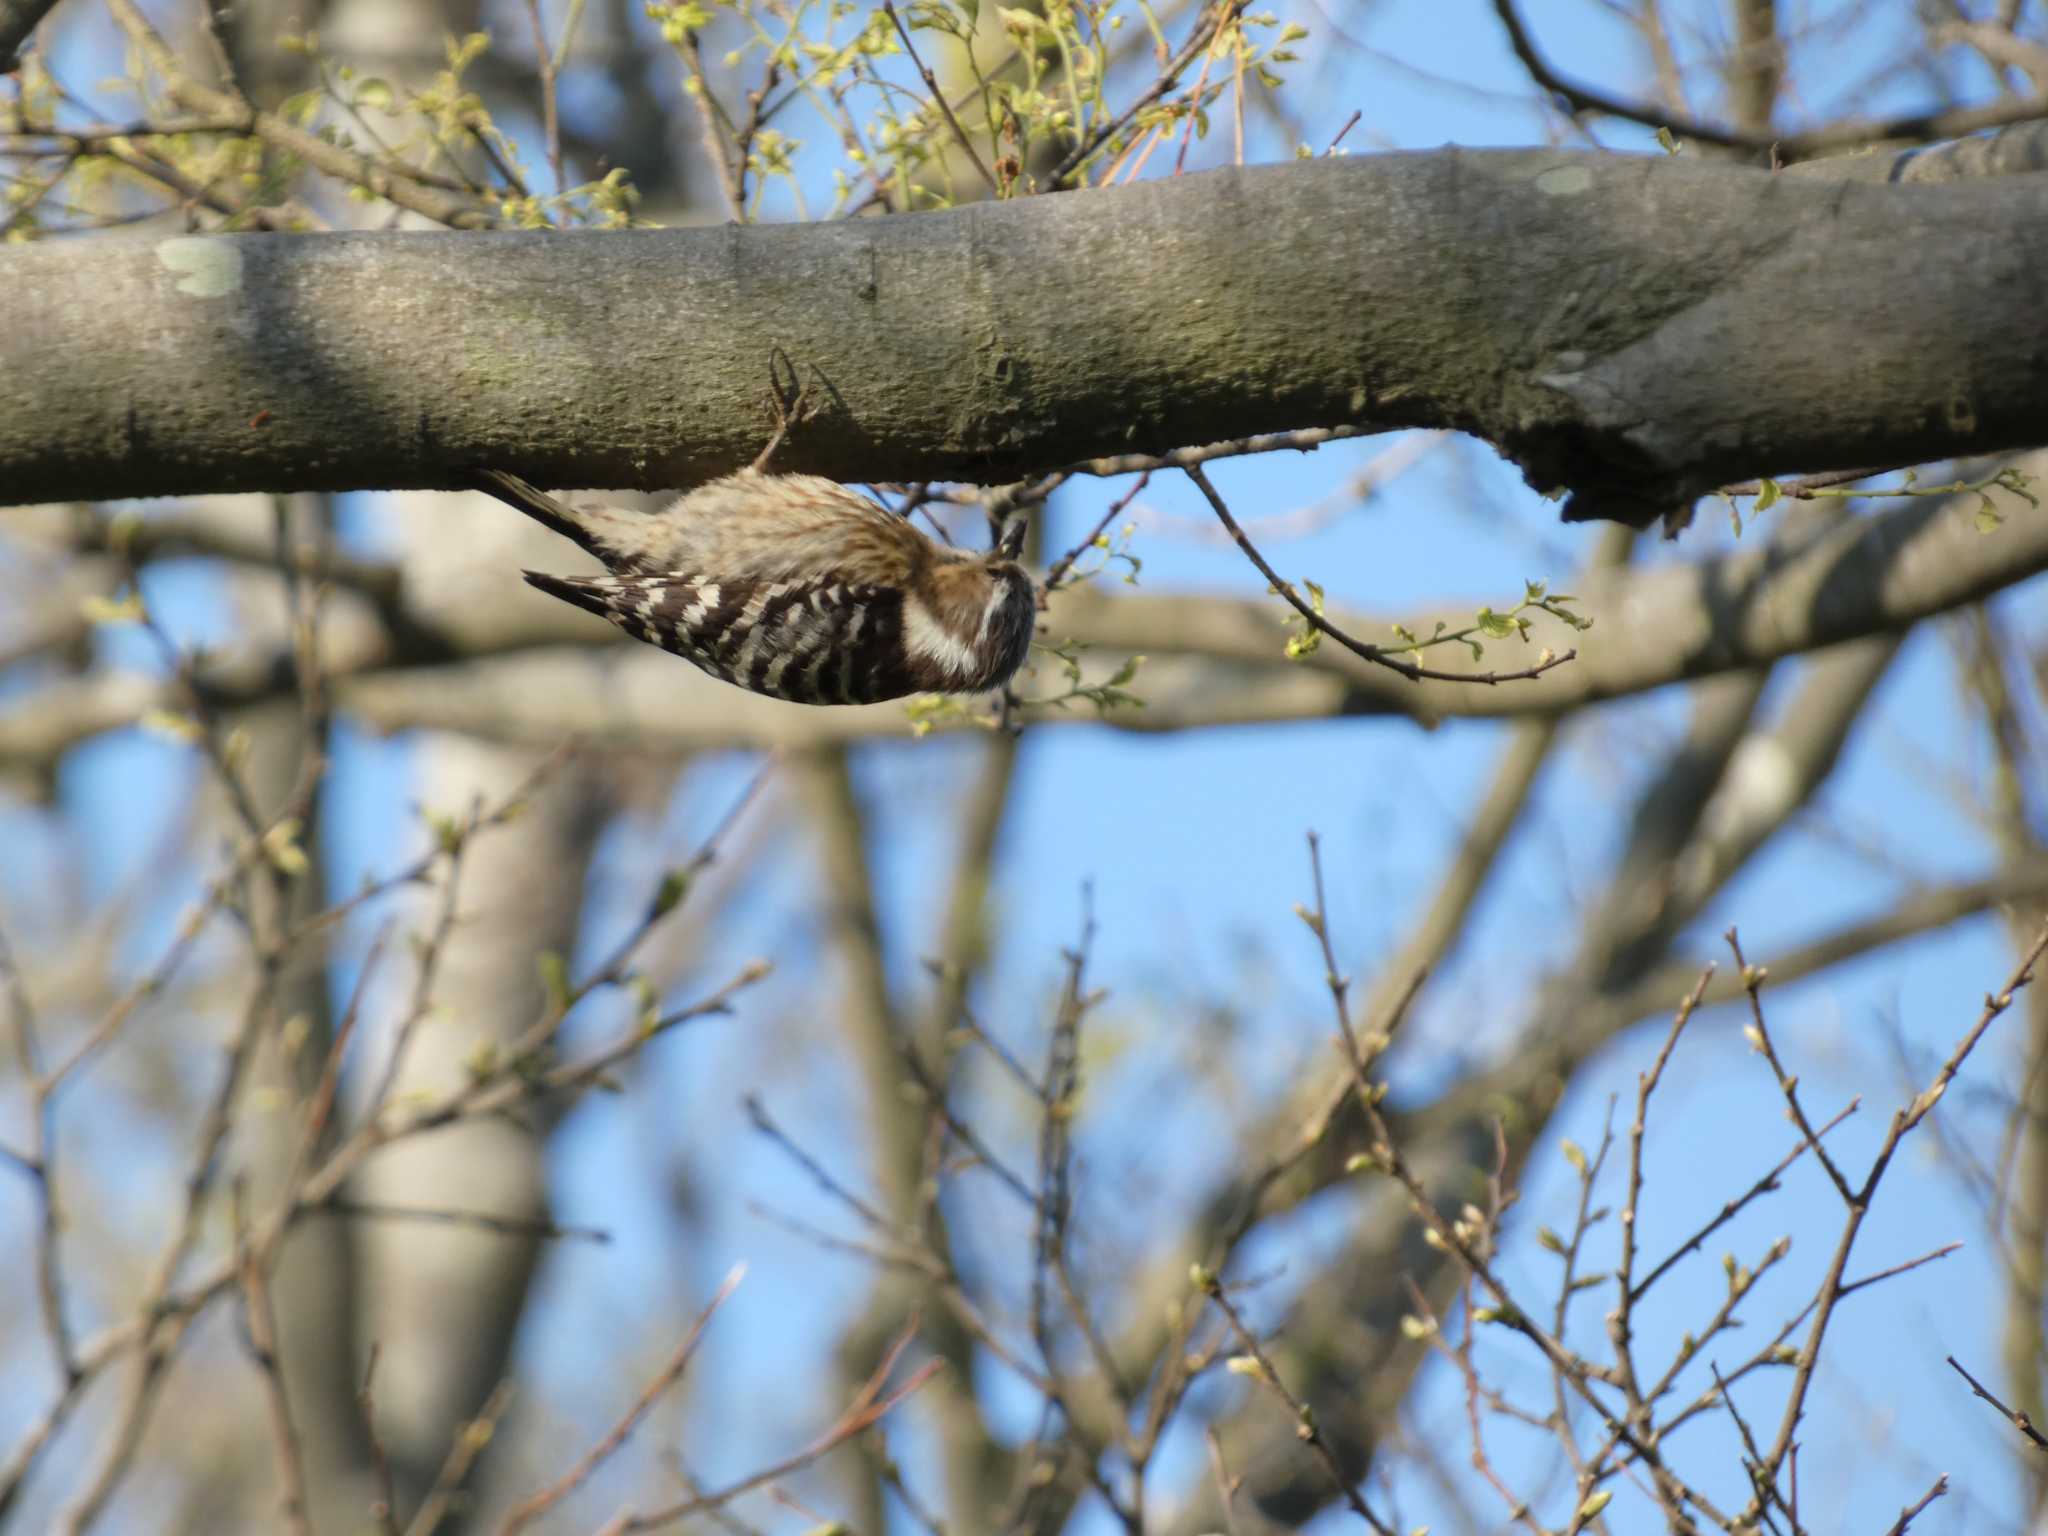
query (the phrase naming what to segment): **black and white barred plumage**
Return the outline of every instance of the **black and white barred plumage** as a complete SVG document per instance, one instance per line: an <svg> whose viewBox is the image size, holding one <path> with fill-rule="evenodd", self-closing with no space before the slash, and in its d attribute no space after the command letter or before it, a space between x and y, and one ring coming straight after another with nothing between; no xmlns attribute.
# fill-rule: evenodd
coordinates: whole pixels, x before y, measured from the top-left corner
<svg viewBox="0 0 2048 1536"><path fill-rule="evenodd" d="M1023 525L1013 524L1000 547L985 554L943 547L885 508L827 478L743 471L692 490L658 513L647 514L607 507L571 509L509 474L483 474L484 487L598 557L612 574L585 579L524 572L534 587L605 618L634 637L683 657L717 678L772 697L808 704L869 704L923 692L970 693L1000 688L1015 673L1027 654L1037 607L1033 583L1015 559Z"/></svg>

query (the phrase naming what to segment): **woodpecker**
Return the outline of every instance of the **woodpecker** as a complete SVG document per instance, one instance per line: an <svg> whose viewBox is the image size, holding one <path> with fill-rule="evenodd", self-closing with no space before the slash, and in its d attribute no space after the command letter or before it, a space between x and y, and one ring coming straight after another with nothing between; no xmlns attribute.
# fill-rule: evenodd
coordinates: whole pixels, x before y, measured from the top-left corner
<svg viewBox="0 0 2048 1536"><path fill-rule="evenodd" d="M614 507L570 508L508 473L484 471L480 486L597 557L611 574L581 579L526 570L524 579L542 591L580 607L736 686L791 702L817 705L874 703L920 693L979 693L1003 686L1025 660L1036 616L1035 586L1018 560L1025 525L1015 520L988 553L947 548L872 500L826 478L747 469L698 487L651 515Z"/></svg>

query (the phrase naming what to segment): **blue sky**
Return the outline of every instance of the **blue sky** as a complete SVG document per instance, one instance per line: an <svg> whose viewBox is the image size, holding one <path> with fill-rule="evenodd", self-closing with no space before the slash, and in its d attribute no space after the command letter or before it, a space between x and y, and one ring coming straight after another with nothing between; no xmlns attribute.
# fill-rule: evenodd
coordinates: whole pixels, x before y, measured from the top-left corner
<svg viewBox="0 0 2048 1536"><path fill-rule="evenodd" d="M1231 1154L1228 1134L1330 1045L1318 954L1291 907L1311 896L1304 834L1320 833L1340 956L1363 981L1419 910L1505 738L1500 725L1351 721L1157 738L1078 727L1026 739L994 895L1003 942L978 1004L987 1025L1035 1056L1085 896L1100 924L1090 974L1111 993L1096 1019L1082 1138L1084 1265L1114 1266L1144 1253ZM657 1341L673 1336L735 1261L751 1270L711 1335L684 1444L703 1475L740 1473L807 1440L834 1411L811 1391L735 1390L733 1382L805 1383L868 1282L861 1266L783 1231L756 1206L846 1232L842 1216L748 1131L739 1101L753 1091L812 1148L858 1169L860 1091L833 1031L834 971L820 963L809 832L786 796L772 792L752 813L765 829L739 900L680 918L714 929L700 988L758 952L778 960L778 977L740 1010L657 1043L622 1096L598 1096L571 1113L550 1150L556 1218L611 1229L613 1244L552 1251L521 1335L520 1360L573 1426L593 1434L624 1406L618 1378L590 1371L590 1339L616 1336L620 1316ZM1960 1237L1963 1253L1849 1301L1838 1321L1800 1461L1806 1495L1846 1528L1880 1528L1944 1469L1954 1491L1916 1530L2010 1526L2019 1510L2003 1428L1941 1363L1949 1352L1996 1381L1995 1257L1924 1135L1892 1173L1850 1269L1863 1274ZM1616 704L1571 726L1455 957L1424 999L1396 1089L1415 1095L1511 1041L1532 984L1563 955L1625 832L1617 816L1685 715L1670 693ZM1267 551L1285 575L1315 577L1339 604L1375 608L1511 601L1526 577L1566 583L1598 534L1566 527L1482 444L1443 446L1368 506ZM1318 145L1358 109L1351 149L1540 144L1547 131L1486 4L1356 5L1341 30L1401 66L1337 47L1312 0L1272 6L1312 28L1291 109ZM1892 1041L1925 1073L2013 964L2003 930L1981 919L1770 996L1775 1034L1822 1115L1860 1092L1866 1106L1833 1143L1853 1175L1905 1095ZM1937 774L1979 765L1944 642L1930 629L1910 641L1810 819L1856 833L1929 880L1987 871L1992 852ZM1782 1155L1792 1138L1765 1069L1726 1010L1698 1020L1661 1092L1642 1247L1659 1253ZM900 1000L922 1002L955 833L946 806L980 765L975 743L946 739L862 749L854 776L869 817L887 953ZM0 810L0 887L13 903L53 864L85 870L98 892L118 889L178 803L189 768L178 748L130 733L75 755L56 816ZM1761 956L1887 906L1901 887L1830 837L1796 824L1726 891L1686 947L1713 959L1730 921ZM1782 1233L1795 1250L1751 1315L1773 1320L1810 1289L1841 1221L1839 1201L1808 1166L1689 1265L1642 1327L1671 1339L1714 1305L1724 1247L1751 1263ZM585 953L599 950L744 789L756 761L735 753L692 764L666 808L607 834L593 877ZM394 866L423 835L411 816L407 744L346 733L336 757L325 832L335 889ZM1611 1094L1627 1102L1662 1028L1630 1034L1581 1074L1531 1168L1505 1269L1544 1295L1555 1265L1525 1239L1536 1223L1564 1226L1576 1191L1559 1138L1596 1145ZM1262 584L1211 528L1192 486L1162 474L1140 498L1145 587L1257 593ZM1385 444L1369 441L1215 466L1213 479L1242 517L1279 513L1326 496ZM1640 87L1648 66L1596 5L1526 6L1554 63L1613 89ZM1898 47L1906 6L1801 54L1788 124L1832 108ZM1268 1321L1343 1228L1343 1200L1322 1200L1255 1248L1253 1269L1280 1268L1249 1305ZM1432 1367L1409 1408L1415 1434L1463 1453L1465 1404L1452 1375ZM207 639L205 573L169 567L152 577L152 598L183 635ZM1045 546L1070 545L1126 486L1111 482L1065 491L1050 509ZM983 1255L997 1269L1028 1258L1014 1214L975 1184L956 1209L1011 1244ZM2013 1030L1988 1040L1965 1083L1981 1091L2011 1077ZM1422 1479L1401 1478L1403 1520L1457 1528ZM1954 1134L1988 1142L1993 1112L1959 1091L1944 1110ZM1697 559L1729 543L1725 522L1708 515L1666 558ZM1902 76L1862 103L1872 110L1925 104L1924 82ZM990 1372L987 1397L999 1422L1026 1423L1015 1385ZM382 508L360 497L349 511L351 537L378 548ZM2039 583L2002 600L2015 621L2039 631ZM1293 146L1255 121L1250 159L1283 160ZM689 1186L701 1220L686 1237L672 1218L677 1184ZM1597 1349L1604 1295L1581 1303L1579 1342ZM1504 1434L1498 1464L1512 1477L1539 1464ZM1740 1473L1726 1453L1702 1482L1731 1498ZM1757 1390L1743 1408L1774 1424L1776 1393ZM1168 1469L1194 1471L1200 1446L1183 1436ZM1217 133L1191 155L1191 169L1230 152ZM1508 1380L1531 1381L1527 1360L1496 1352ZM1615 130L1602 143L1647 151L1645 135ZM1190 1086L1191 1066L1220 1059L1229 1069ZM914 1474L924 1462L914 1433L898 1444ZM1794 21L1830 26L1829 12L1793 6ZM1019 1125L993 1092L992 1123Z"/></svg>

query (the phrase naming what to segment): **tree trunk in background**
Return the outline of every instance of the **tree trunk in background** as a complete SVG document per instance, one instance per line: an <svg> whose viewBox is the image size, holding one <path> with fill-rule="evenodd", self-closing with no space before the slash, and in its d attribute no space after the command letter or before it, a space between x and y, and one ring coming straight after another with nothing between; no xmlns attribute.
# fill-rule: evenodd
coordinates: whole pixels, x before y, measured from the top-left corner
<svg viewBox="0 0 2048 1536"><path fill-rule="evenodd" d="M448 1226L371 1220L356 1233L359 1338L380 1350L374 1391L378 1426L400 1479L400 1505L411 1507L448 1454L450 1430L475 1414L504 1375L539 1247L536 1238ZM414 1031L392 1098L459 1085L475 1052L507 1043L532 1025L547 1006L538 966L543 954L573 955L591 846L602 822L589 772L570 764L549 780L523 815L472 844L463 858L455 925L439 958L432 1009ZM453 1127L388 1149L369 1162L351 1192L364 1202L482 1213L526 1221L546 1215L545 1126L493 1121ZM425 516L404 514L406 579L435 603L540 601L509 574L559 543L484 497ZM473 804L505 801L535 771L539 754L426 731L413 746L413 800L425 813L461 817ZM367 1059L381 1062L391 1028L409 1004L401 995L379 1010L385 1033Z"/></svg>
<svg viewBox="0 0 2048 1536"><path fill-rule="evenodd" d="M356 1404L358 1378L353 1289L353 1233L345 1222L319 1219L299 1223L285 1241L271 1287L278 1337L278 1352L294 1421L306 1451L309 1504L317 1527L340 1529L360 1520L370 1501L369 1450ZM273 1209L300 1140L303 1108L318 1083L334 1037L329 975L316 944L284 978L278 1013L285 1027L260 1041L237 1121L236 1154L253 1211ZM327 754L325 735L309 740L305 716L289 702L250 712L239 723L252 740L245 773L256 806L266 813L286 802L306 765L307 754ZM216 1476L266 1489L276 1480L264 1428L252 1415L233 1451L215 1462ZM295 884L287 921L300 920L323 907L328 899L318 821L308 821L298 840L311 865ZM208 823L227 833L231 811L209 794ZM247 1491L220 1502L228 1510L261 1507L264 1494ZM281 603L280 583L270 582L263 595ZM260 1406L255 1398L241 1398L252 1411Z"/></svg>

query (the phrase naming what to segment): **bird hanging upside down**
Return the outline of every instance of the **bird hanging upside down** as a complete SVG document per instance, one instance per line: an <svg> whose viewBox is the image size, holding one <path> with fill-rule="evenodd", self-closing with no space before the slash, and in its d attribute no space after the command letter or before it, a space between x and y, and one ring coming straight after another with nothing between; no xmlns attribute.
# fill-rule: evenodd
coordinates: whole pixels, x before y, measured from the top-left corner
<svg viewBox="0 0 2048 1536"><path fill-rule="evenodd" d="M525 580L730 683L773 697L804 704L865 704L921 693L976 693L1004 686L1026 657L1035 619L1034 583L1017 560L1025 525L1013 521L996 548L983 554L945 547L876 503L826 478L745 471L701 485L651 515L612 507L570 508L508 473L483 471L480 486L596 555L612 574L580 579L526 571Z"/></svg>

